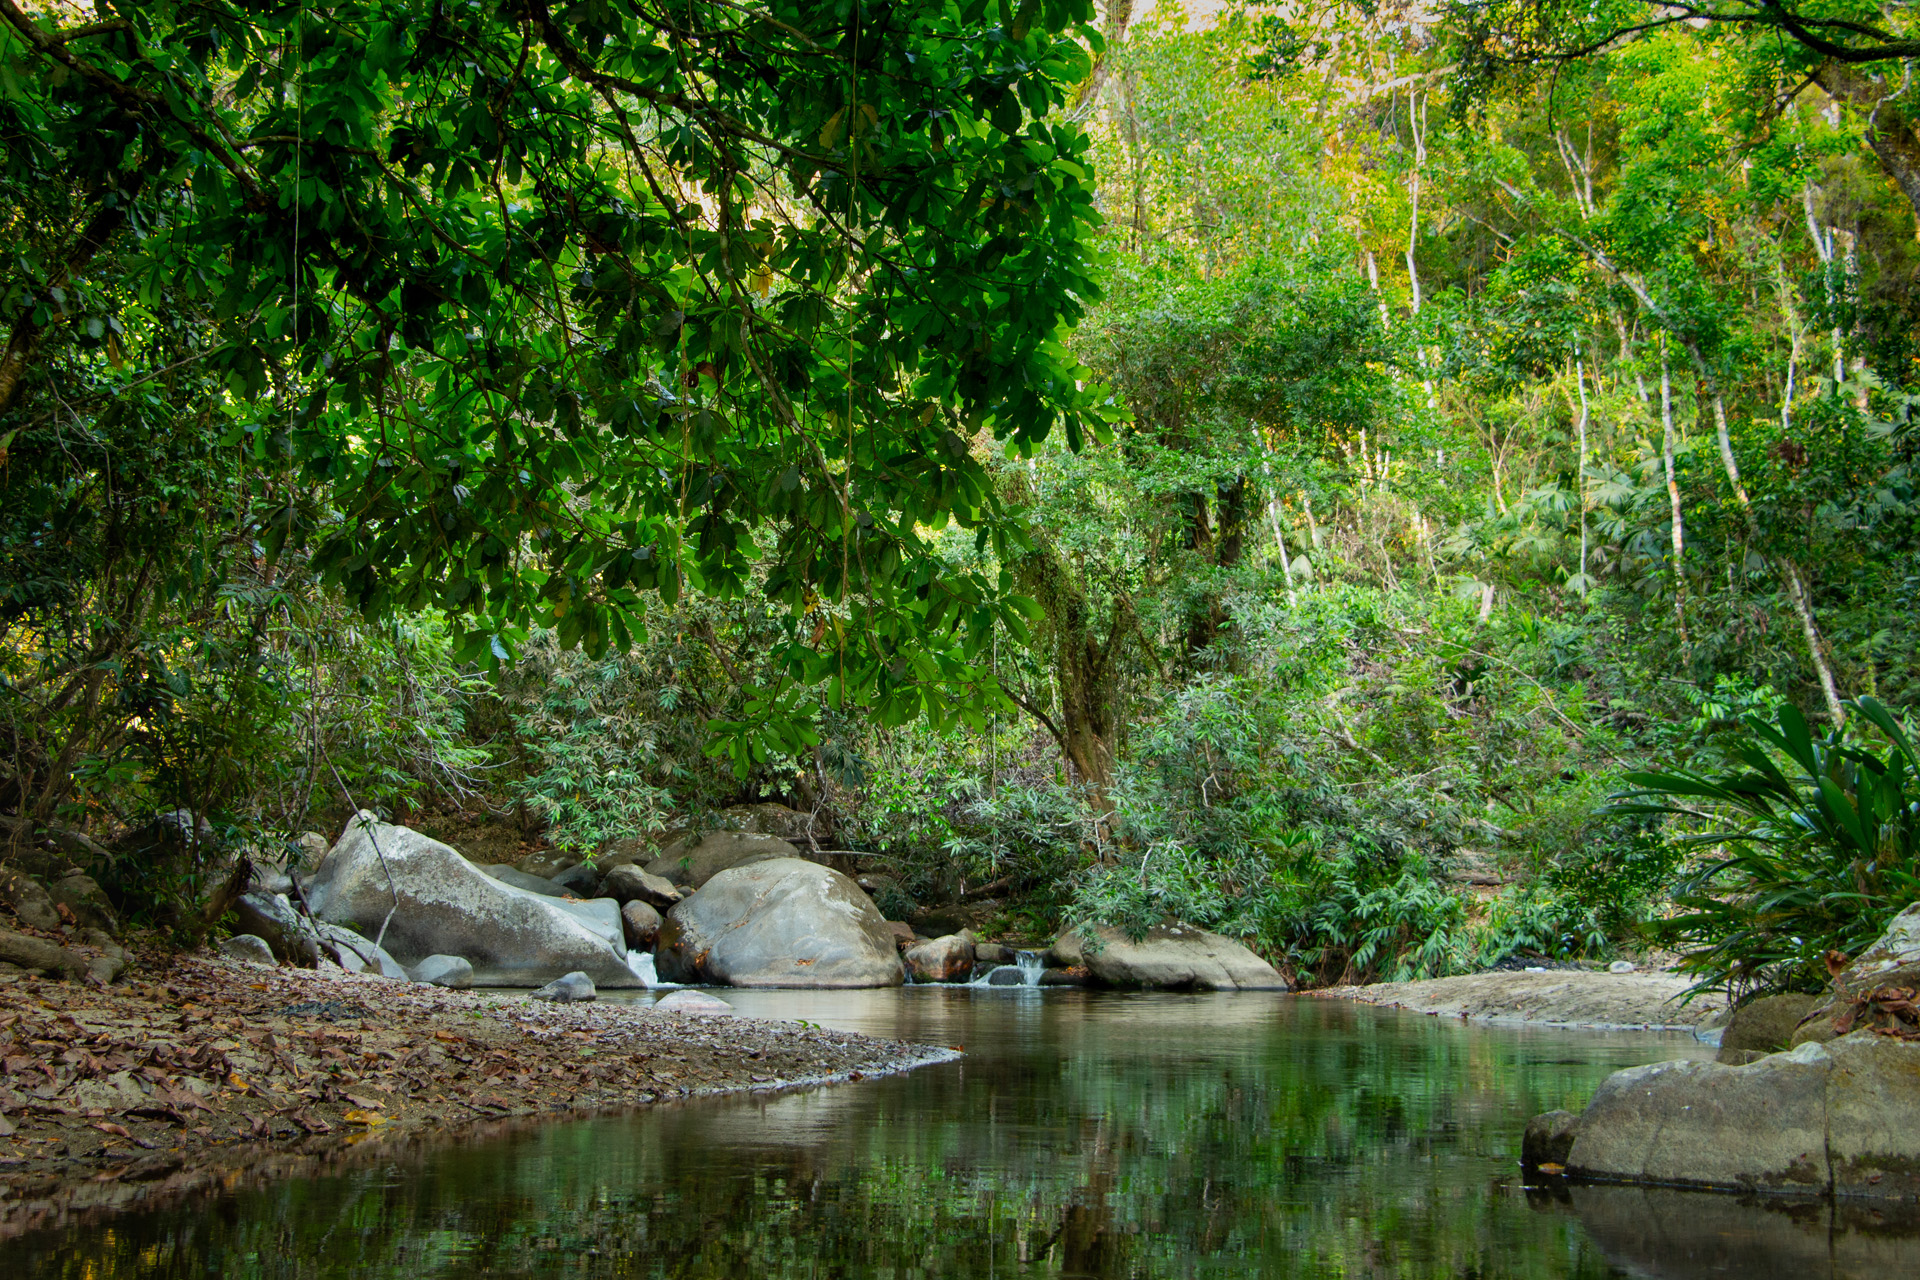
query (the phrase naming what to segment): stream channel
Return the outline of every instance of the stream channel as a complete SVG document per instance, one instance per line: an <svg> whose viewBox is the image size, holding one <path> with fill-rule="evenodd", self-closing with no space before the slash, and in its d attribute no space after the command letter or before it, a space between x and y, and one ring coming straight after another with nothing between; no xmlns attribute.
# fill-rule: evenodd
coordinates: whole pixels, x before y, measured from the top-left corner
<svg viewBox="0 0 1920 1280"><path fill-rule="evenodd" d="M1642 1062L1712 1053L1686 1036L1486 1027L1343 1002L1267 994L1097 994L1068 989L912 987L860 992L724 991L740 1012L966 1049L964 1059L899 1076L760 1096L685 1102L616 1118L552 1123L458 1141L316 1177L244 1185L216 1199L29 1235L0 1246L0 1272L10 1277L204 1277L566 1275L753 1278L1244 1277L1785 1277L1920 1274L1920 1236L1874 1212L1630 1188L1527 1189L1516 1163L1526 1118L1557 1106L1578 1109L1609 1071Z"/></svg>

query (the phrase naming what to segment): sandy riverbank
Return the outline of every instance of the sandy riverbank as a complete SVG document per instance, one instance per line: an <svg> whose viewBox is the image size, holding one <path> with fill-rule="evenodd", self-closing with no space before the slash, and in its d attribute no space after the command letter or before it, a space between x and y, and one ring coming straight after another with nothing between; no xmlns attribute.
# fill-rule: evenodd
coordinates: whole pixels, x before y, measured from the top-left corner
<svg viewBox="0 0 1920 1280"><path fill-rule="evenodd" d="M129 1208L230 1182L241 1171L266 1165L306 1166L348 1146L410 1142L481 1123L602 1113L691 1096L852 1080L951 1059L955 1051L766 1020L663 1013L621 1003L543 1004L520 992L459 992L418 984L182 957L161 968L149 961L132 980L112 987L0 974L0 1237L76 1213Z"/></svg>
<svg viewBox="0 0 1920 1280"><path fill-rule="evenodd" d="M1496 1024L1530 1024L1599 1029L1699 1030L1719 1024L1727 1004L1723 996L1702 994L1687 1002L1681 1000L1692 982L1682 975L1664 971L1623 973L1565 970L1541 972L1500 971L1420 981L1331 988L1311 992L1313 996L1338 998Z"/></svg>

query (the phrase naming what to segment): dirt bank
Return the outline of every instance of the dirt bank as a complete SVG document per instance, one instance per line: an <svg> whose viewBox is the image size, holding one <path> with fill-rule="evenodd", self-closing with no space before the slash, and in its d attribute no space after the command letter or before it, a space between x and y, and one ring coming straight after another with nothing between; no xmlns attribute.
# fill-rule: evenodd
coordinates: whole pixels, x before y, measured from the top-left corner
<svg viewBox="0 0 1920 1280"><path fill-rule="evenodd" d="M154 975L112 987L0 974L0 1238L79 1212L123 1209L231 1181L237 1172L277 1163L289 1169L350 1145L418 1141L437 1131L521 1117L592 1114L700 1094L851 1080L950 1059L954 1051L764 1020L660 1013L625 1004L543 1005L520 993L457 992L423 985L195 958L175 960Z"/></svg>
<svg viewBox="0 0 1920 1280"><path fill-rule="evenodd" d="M1686 1003L1680 1002L1691 980L1670 972L1611 973L1580 971L1494 972L1412 982L1329 988L1311 994L1501 1024L1534 1024L1602 1029L1650 1029L1697 1030L1717 1023L1726 1006L1725 997L1703 994Z"/></svg>

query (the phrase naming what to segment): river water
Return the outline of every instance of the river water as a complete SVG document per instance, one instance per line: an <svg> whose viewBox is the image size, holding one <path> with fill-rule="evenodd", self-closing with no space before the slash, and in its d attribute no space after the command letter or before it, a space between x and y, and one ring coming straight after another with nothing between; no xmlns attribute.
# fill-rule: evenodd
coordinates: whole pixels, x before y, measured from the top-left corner
<svg viewBox="0 0 1920 1280"><path fill-rule="evenodd" d="M1785 1208L1696 1193L1574 1188L1572 1194L1525 1189L1517 1165L1519 1134L1532 1113L1580 1105L1609 1071L1641 1062L1711 1053L1687 1037L1491 1028L1339 1002L1265 994L1097 994L1066 990L919 987L879 992L726 991L740 1012L964 1048L962 1060L895 1077L776 1095L676 1104L621 1118L548 1124L342 1173L240 1189L220 1199L26 1237L0 1247L4 1275L26 1278L567 1275L736 1278L1261 1277L1781 1277L1920 1274L1920 1244L1896 1223L1815 1206Z"/></svg>

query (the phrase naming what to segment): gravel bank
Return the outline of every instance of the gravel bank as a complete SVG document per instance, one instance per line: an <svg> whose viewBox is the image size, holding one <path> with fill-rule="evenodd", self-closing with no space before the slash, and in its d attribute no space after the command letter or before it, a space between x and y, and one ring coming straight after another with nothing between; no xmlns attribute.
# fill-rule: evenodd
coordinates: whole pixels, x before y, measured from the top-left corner
<svg viewBox="0 0 1920 1280"><path fill-rule="evenodd" d="M1328 988L1310 994L1498 1024L1531 1024L1598 1029L1696 1030L1719 1024L1727 1004L1723 996L1703 994L1683 1004L1681 999L1691 983L1686 977L1668 972L1607 973L1584 971L1492 972L1420 981Z"/></svg>
<svg viewBox="0 0 1920 1280"><path fill-rule="evenodd" d="M0 974L0 1239L76 1214L117 1211L226 1184L244 1172L302 1172L354 1148L443 1140L453 1129L620 1110L678 1098L853 1080L953 1059L956 1051L760 1019L663 1013L627 1004L538 1004L521 992L461 992L363 977L190 958L176 960L157 977L109 988Z"/></svg>

